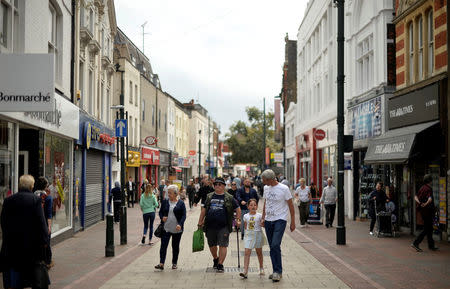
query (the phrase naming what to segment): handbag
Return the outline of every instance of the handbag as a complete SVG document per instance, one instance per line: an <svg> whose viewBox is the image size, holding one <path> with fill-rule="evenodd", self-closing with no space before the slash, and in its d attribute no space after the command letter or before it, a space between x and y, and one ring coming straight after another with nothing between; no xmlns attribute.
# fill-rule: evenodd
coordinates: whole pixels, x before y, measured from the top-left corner
<svg viewBox="0 0 450 289"><path fill-rule="evenodd" d="M161 222L158 226L154 233L155 236L159 238L161 238L163 236L164 230L164 223Z"/></svg>
<svg viewBox="0 0 450 289"><path fill-rule="evenodd" d="M198 230L195 231L193 235L193 252L197 252L205 250L204 249L204 235L203 231L199 226Z"/></svg>
<svg viewBox="0 0 450 289"><path fill-rule="evenodd" d="M33 280L32 279L33 288L48 288L50 283L50 279L49 277L47 265L43 262L42 261L40 262L35 264L33 268L32 276Z"/></svg>

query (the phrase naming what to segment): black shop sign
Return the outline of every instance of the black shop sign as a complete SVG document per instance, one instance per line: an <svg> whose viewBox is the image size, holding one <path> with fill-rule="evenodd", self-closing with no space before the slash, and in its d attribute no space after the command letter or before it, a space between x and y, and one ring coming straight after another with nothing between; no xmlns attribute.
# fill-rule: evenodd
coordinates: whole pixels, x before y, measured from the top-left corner
<svg viewBox="0 0 450 289"><path fill-rule="evenodd" d="M396 128L402 127L439 119L439 89L438 82L420 89L403 95L393 97L388 100L387 110L388 126L389 130Z"/></svg>

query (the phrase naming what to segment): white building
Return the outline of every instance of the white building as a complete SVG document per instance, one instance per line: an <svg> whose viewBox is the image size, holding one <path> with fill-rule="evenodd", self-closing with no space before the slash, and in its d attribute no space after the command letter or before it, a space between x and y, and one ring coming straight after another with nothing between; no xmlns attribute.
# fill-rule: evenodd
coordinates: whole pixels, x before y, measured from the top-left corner
<svg viewBox="0 0 450 289"><path fill-rule="evenodd" d="M196 154L194 156L190 156L191 167L192 171L192 176L198 176L199 172L199 164L200 166L200 174L205 174L206 172L205 164L207 159L208 153L208 111L199 104L191 100L191 102L184 104L186 109L190 111L190 121L189 125L190 129L189 140L189 151L195 151ZM200 151L199 153L199 140L200 142ZM199 163L199 157L201 158Z"/></svg>
<svg viewBox="0 0 450 289"><path fill-rule="evenodd" d="M292 187L294 185L299 181L295 177L296 169L297 165L296 160L296 153L295 132L295 128L297 113L297 107L295 103L291 102L286 113L284 117L285 123L284 122L285 130L285 137L286 171L286 177Z"/></svg>
<svg viewBox="0 0 450 289"><path fill-rule="evenodd" d="M389 61L388 54L395 56L395 27L392 23L394 0L382 1L360 0L349 2L346 7L345 30L346 45L345 49L346 65L345 69L346 77L345 94L348 101L346 117L346 134L354 135L354 145L352 171L346 170L346 180L345 197L348 201L346 205L346 212L351 219L355 214L361 217L367 216L365 199L375 186L377 172L375 167L367 164L363 164L364 157L367 150L369 139L381 135L385 130L385 116L383 115L385 104L395 89L394 77L389 80L389 75L395 75L395 58Z"/></svg>

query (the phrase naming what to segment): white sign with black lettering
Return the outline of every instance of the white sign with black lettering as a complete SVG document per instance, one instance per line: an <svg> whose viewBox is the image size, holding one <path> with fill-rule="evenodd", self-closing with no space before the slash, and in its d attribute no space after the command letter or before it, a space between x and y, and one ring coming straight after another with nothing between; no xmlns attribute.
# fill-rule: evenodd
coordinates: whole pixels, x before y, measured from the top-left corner
<svg viewBox="0 0 450 289"><path fill-rule="evenodd" d="M0 54L0 112L51 111L53 111L54 107L54 54Z"/></svg>

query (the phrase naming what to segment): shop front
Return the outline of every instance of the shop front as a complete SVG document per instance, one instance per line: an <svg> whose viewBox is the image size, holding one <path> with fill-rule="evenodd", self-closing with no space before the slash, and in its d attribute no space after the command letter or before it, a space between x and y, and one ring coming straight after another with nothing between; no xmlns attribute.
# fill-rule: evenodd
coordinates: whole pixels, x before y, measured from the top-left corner
<svg viewBox="0 0 450 289"><path fill-rule="evenodd" d="M141 164L140 168L141 172L140 171L142 181L147 180L152 184L158 184L158 176L160 161L160 150L143 146L141 148Z"/></svg>
<svg viewBox="0 0 450 289"><path fill-rule="evenodd" d="M171 165L170 159L170 155L169 151L165 151L160 149L160 162L159 177L158 184L160 184L161 180L168 180L169 178L169 169Z"/></svg>
<svg viewBox="0 0 450 289"><path fill-rule="evenodd" d="M73 204L73 213L74 227L76 231L83 229L95 224L103 219L107 211L107 202L111 188L112 181L111 177L112 173L112 155L115 150L115 143L114 132L104 124L94 119L84 112L80 111L80 122L79 129L80 137L76 143L74 155L75 161L75 167L74 190L75 194Z"/></svg>
<svg viewBox="0 0 450 289"><path fill-rule="evenodd" d="M129 147L128 154L128 158L126 161L126 177L125 179L127 183L130 177L131 177L134 183L135 183L138 190L139 191L140 186L142 182L139 171L140 171L140 164L141 154L139 150L131 147Z"/></svg>
<svg viewBox="0 0 450 289"><path fill-rule="evenodd" d="M445 182L446 170L445 160L441 156L445 154L444 139L440 118L439 104L440 96L446 92L446 86L441 80L432 84L408 93L393 96L388 99L386 113L388 131L380 136L369 141L367 152L363 157L363 166L371 165L370 173L372 184L379 180L384 182L386 194L393 200L397 208L394 213L397 214L399 227L414 234L419 227L423 224L420 215L416 213L414 198L415 194L423 184L423 176L430 173L433 177L433 190L435 206L442 210L446 210L446 200L442 203L441 189L444 193L446 188L441 188L440 183ZM437 214L435 220L435 231L437 238L441 237L438 233L446 231L446 220Z"/></svg>
<svg viewBox="0 0 450 289"><path fill-rule="evenodd" d="M55 93L53 102L47 112L39 112L31 111L34 107L29 107L25 104L21 104L21 110L30 110L26 112L0 112L0 211L4 199L17 191L19 177L24 174L29 174L36 178L44 175L50 183L50 192L54 199L53 208L52 237L61 240L73 235L72 210L73 188L72 184L73 174L73 141L79 138L79 134L77 128L79 124L79 115L78 108L65 98Z"/></svg>

